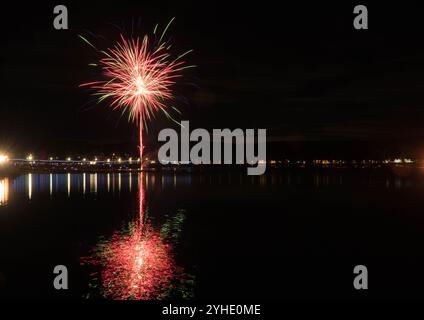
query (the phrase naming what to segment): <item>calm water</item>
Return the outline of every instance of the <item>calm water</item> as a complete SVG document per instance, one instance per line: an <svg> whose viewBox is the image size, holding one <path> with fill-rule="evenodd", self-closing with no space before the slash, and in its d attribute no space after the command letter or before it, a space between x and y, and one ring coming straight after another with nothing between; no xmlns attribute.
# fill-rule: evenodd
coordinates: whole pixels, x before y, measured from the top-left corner
<svg viewBox="0 0 424 320"><path fill-rule="evenodd" d="M140 299L236 299L403 297L423 297L424 191L424 176L416 172L406 173L354 170L272 172L260 177L248 177L244 173L179 175L151 173L133 174L28 174L13 178L0 178L0 293L5 297ZM364 263L369 269L371 290L360 294L352 289L353 266ZM69 271L69 291L53 290L53 267L60 264L67 266Z"/></svg>

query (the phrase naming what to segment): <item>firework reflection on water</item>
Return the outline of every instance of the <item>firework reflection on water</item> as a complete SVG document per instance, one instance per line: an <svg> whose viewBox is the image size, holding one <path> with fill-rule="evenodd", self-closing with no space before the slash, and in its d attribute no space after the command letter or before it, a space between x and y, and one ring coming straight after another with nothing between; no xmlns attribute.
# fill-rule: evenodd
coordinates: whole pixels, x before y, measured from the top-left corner
<svg viewBox="0 0 424 320"><path fill-rule="evenodd" d="M182 224L185 218L185 214L183 210L168 219L159 230L155 229L149 221L148 210L145 205L145 196L143 183L140 183L138 216L129 223L127 227L113 233L109 239L103 239L94 247L90 256L81 258L81 266L95 267L96 271L90 274L90 293L84 296L87 298L94 297L99 295L107 299L122 300L158 300L172 297L185 298L192 298L193 277L184 273L184 269L176 265L174 244L178 242L179 235L182 229Z"/></svg>

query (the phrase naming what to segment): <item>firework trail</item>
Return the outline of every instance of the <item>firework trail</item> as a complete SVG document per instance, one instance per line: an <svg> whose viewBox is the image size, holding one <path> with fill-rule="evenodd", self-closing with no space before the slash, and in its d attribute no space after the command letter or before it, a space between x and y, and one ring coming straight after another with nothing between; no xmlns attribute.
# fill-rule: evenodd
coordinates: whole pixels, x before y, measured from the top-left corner
<svg viewBox="0 0 424 320"><path fill-rule="evenodd" d="M121 110L123 114L128 112L129 121L137 124L139 131L139 148L141 164L143 157L143 131L147 126L147 122L152 120L157 112L161 111L169 118L173 120L168 112L166 103L174 98L173 88L178 78L182 77L182 70L193 67L181 59L193 50L188 51L174 58L170 51L171 45L168 41L164 41L166 33L174 18L168 24L160 36L157 34L158 26L157 24L151 36L135 37L127 39L120 33L120 39L113 48L100 51L85 38L78 36L100 53L101 57L98 63L90 65L101 68L102 80L82 84L79 86L94 89L99 102L106 100L110 101L111 108ZM175 107L169 107L177 111Z"/></svg>

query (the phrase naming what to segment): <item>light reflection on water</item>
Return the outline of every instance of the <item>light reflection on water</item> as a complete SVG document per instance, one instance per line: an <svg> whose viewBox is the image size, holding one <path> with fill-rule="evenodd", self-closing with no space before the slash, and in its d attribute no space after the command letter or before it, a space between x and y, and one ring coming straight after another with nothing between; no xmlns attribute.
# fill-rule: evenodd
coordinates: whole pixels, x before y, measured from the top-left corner
<svg viewBox="0 0 424 320"><path fill-rule="evenodd" d="M9 179L5 178L0 180L0 206L6 205L8 203L9 199Z"/></svg>
<svg viewBox="0 0 424 320"><path fill-rule="evenodd" d="M65 195L70 198L72 197L88 195L96 195L99 193L107 193L116 194L137 192L137 188L142 180L147 188L156 188L156 177L152 174L147 173L143 175L135 173L77 173L55 174L57 173L44 174L36 174L30 173L14 178L0 178L0 206L3 206L13 200L14 196L18 197L25 195L28 200L34 200L35 196L41 196L48 194L50 198L60 195ZM177 187L177 178L181 185L190 184L192 178L184 177L177 177L173 175L161 178L161 187L171 186L169 187Z"/></svg>
<svg viewBox="0 0 424 320"><path fill-rule="evenodd" d="M401 177L388 174L346 174L281 172L260 177L248 177L245 173L219 174L199 174L147 173L139 174L135 173L103 173L27 174L12 178L0 178L0 206L5 206L15 201L24 199L28 206L36 208L38 200L58 198L61 205L75 200L82 208L89 199L96 199L95 204L103 197L110 201L100 208L109 210L108 204L115 203L115 197L126 195L125 202L130 197L133 204L132 217L128 218L127 211L123 214L125 221L113 225L114 233L93 228L96 236L86 242L83 252L85 256L81 261L83 270L90 270L85 275L92 275L89 292L84 291L86 298L103 297L110 299L164 299L168 297L190 297L195 279L187 274L175 261L180 261L186 270L192 270L188 262L177 255L185 245L180 246L177 239L184 228L190 230L189 215L196 211L188 205L188 212L181 211L172 203L169 217L155 220L155 216L165 213L156 208L149 213L146 203L152 208L154 199L164 202L174 201L172 195L181 189L179 199L194 195L182 203L186 205L198 200L199 195L208 201L215 201L216 186L231 185L231 191L246 188L256 192L264 189L263 194L269 195L276 190L283 190L270 200L276 199L273 203L283 203L279 208L295 205L281 195L287 191L284 187L294 188L307 186L313 189L332 187L336 189L354 187L369 187L390 192L394 190L418 190L424 186L424 179L420 176ZM244 200L247 194L240 192L243 197L229 200L248 211L239 201ZM121 206L111 207L111 213L118 218L123 212L115 209ZM374 193L369 193L362 201L368 207L368 203ZM217 194L224 199L230 189L228 188ZM199 189L198 185L213 185L214 188ZM334 195L330 192L324 192L325 200ZM166 189L171 192L157 193L153 191ZM240 196L236 191L227 196ZM255 200L262 199L263 195L249 203L255 205ZM10 208L1 208L1 213L6 212ZM140 200L134 209L134 199ZM203 212L204 200L198 212ZM322 224L323 230L331 232ZM277 188L268 192L271 187ZM296 199L296 211L298 204Z"/></svg>
<svg viewBox="0 0 424 320"><path fill-rule="evenodd" d="M85 299L100 297L117 300L158 300L172 297L191 298L194 282L194 277L185 273L183 269L176 264L174 257L174 246L178 241L182 228L182 224L185 218L185 210L179 210L162 225L160 229L151 225L149 215L149 210L145 206L145 195L144 183L139 183L137 216L126 224L121 230L117 230L108 238L101 238L92 250L90 256L81 257L80 264L88 268L94 267L95 271L90 273L89 292L84 294ZM118 173L118 191L121 192L122 182L122 175ZM132 175L129 175L129 190L131 190L132 182ZM143 181L143 173L139 177Z"/></svg>
<svg viewBox="0 0 424 320"><path fill-rule="evenodd" d="M85 195L89 194L94 195L100 192L112 193L133 192L133 186L139 184L139 179L136 179L137 174L128 173L110 173L106 174L98 173L89 173L73 174L75 173L59 174L52 173L48 174L33 174L29 173L15 178L0 178L0 206L4 205L13 199L13 195L19 196L24 195L30 200L34 200L34 196L47 194L51 197L56 195L65 194L69 197Z"/></svg>
<svg viewBox="0 0 424 320"><path fill-rule="evenodd" d="M159 213L150 211L146 206L146 188L169 187L174 188L175 181L179 181L182 185L191 183L191 178L186 176L178 177L171 176L155 179L154 174L144 173L91 173L37 174L31 173L12 178L0 178L0 206L5 206L13 201L19 204L24 199L31 205L36 207L36 202L44 198L48 200L63 197L74 199L78 198L91 198L98 199L102 196L110 194L114 197L126 193L133 197L138 199L135 217L132 211L132 218L126 217L113 233L101 235L86 257L82 257L80 261L83 270L90 269L86 274L90 276L90 283L88 291L84 294L84 298L133 299L141 300L150 299L164 299L168 297L191 298L194 285L194 277L186 273L175 261L175 255L178 250L177 246L186 216L185 210L179 209L167 213L166 219L160 224L152 224L150 219ZM118 218L123 212L116 212Z"/></svg>
<svg viewBox="0 0 424 320"><path fill-rule="evenodd" d="M197 174L153 173L146 172L142 175L138 173L73 173L59 174L55 173L45 174L30 173L13 178L0 178L0 207L10 203L16 197L23 195L30 201L39 196L47 194L52 198L59 195L66 195L68 198L109 193L115 195L138 192L141 180L148 190L159 188L174 188L191 185L256 185L262 188L270 186L310 186L316 188L339 186L361 185L365 187L374 187L382 189L397 189L410 188L422 185L424 180L417 176L405 177L388 174L384 174L377 177L372 175L347 175L343 173L331 174L323 172L303 174L289 171L259 176L248 176L244 173L212 174Z"/></svg>
<svg viewBox="0 0 424 320"><path fill-rule="evenodd" d="M33 186L32 179L32 174L28 174L28 197L30 201L32 198L32 184Z"/></svg>

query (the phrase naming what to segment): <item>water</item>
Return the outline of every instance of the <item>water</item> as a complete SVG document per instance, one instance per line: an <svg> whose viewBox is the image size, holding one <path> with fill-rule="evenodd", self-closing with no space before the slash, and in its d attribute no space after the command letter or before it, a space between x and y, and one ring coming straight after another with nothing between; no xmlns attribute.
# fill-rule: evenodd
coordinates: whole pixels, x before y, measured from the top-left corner
<svg viewBox="0 0 424 320"><path fill-rule="evenodd" d="M0 178L0 294L5 297L27 297L65 299L250 299L422 297L424 225L423 204L424 178L419 171L405 173L376 170L346 169L315 172L305 170L275 171L260 177L247 177L245 173L199 174L146 173L140 174L27 174L12 178ZM353 266L364 263L369 269L371 290L360 294L353 290ZM64 264L69 270L69 291L56 291L53 287L53 267Z"/></svg>

